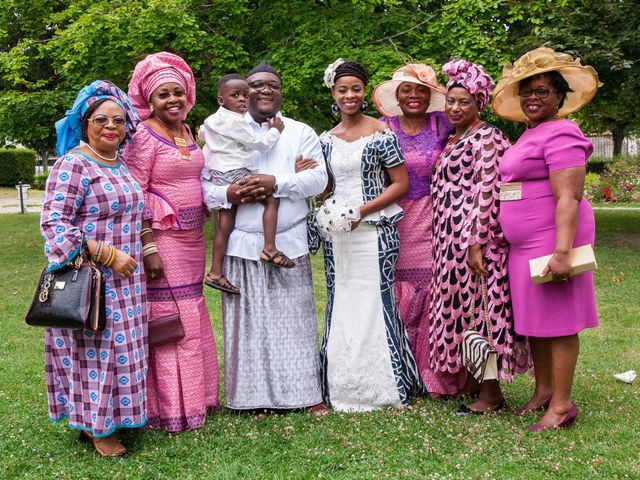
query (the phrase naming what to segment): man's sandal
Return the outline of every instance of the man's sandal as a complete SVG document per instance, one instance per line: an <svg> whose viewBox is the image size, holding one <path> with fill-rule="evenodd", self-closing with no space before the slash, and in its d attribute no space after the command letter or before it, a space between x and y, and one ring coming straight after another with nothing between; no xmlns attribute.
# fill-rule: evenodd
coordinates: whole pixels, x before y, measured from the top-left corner
<svg viewBox="0 0 640 480"><path fill-rule="evenodd" d="M204 283L208 286L226 293L235 294L239 294L240 290L229 281L224 275L220 275L219 277L215 278L209 274L207 274Z"/></svg>
<svg viewBox="0 0 640 480"><path fill-rule="evenodd" d="M292 268L296 266L295 262L288 257L282 252L278 250L272 255L263 249L260 256L260 261L267 264L277 267L284 268Z"/></svg>

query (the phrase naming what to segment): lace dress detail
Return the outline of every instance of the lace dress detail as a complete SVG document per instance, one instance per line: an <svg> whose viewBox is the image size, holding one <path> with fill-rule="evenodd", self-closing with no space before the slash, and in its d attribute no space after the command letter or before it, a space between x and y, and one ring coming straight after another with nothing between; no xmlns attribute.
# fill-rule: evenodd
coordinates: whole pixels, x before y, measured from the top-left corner
<svg viewBox="0 0 640 480"><path fill-rule="evenodd" d="M409 347L406 332L398 313L393 287L394 277L393 268L397 259L399 243L395 221L403 216L400 207L394 206L367 216L355 230L332 235L324 240L325 264L328 292L326 324L322 350L324 398L338 411L365 411L387 407L399 408L407 403L409 395L421 389L417 368ZM349 143L326 133L320 137L326 160L334 182L334 200L359 206L369 201L384 191L389 182L385 169L402 163L402 157L395 134L385 130Z"/></svg>

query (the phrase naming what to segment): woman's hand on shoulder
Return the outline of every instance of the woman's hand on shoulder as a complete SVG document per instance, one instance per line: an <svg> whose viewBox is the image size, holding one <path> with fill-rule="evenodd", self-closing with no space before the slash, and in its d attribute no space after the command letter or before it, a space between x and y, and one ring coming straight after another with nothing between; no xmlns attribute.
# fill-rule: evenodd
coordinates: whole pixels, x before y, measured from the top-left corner
<svg viewBox="0 0 640 480"><path fill-rule="evenodd" d="M115 274L121 278L125 279L131 276L134 272L137 266L137 262L129 255L123 251L116 249L115 252L115 258L111 268Z"/></svg>
<svg viewBox="0 0 640 480"><path fill-rule="evenodd" d="M154 253L146 256L143 260L145 272L147 280L153 280L158 279L164 276L163 264L159 254L158 253Z"/></svg>

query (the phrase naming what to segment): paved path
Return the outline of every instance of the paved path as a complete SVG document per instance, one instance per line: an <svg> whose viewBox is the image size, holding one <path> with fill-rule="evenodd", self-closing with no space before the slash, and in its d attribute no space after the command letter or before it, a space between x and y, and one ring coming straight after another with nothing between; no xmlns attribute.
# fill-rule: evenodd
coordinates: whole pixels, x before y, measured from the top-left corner
<svg viewBox="0 0 640 480"><path fill-rule="evenodd" d="M20 213L19 201L17 197L17 189L14 195L10 196L4 196L0 197L0 214L7 213ZM28 192L27 197L27 212L40 212L43 201L42 194L41 192L36 192L32 193Z"/></svg>

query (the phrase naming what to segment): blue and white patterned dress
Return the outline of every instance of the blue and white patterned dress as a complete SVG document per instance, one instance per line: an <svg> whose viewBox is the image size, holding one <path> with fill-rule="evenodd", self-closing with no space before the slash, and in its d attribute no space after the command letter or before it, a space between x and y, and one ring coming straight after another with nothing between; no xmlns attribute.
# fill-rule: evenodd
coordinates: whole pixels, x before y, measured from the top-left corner
<svg viewBox="0 0 640 480"><path fill-rule="evenodd" d="M143 195L140 187L123 163L113 167L99 163L78 151L72 150L57 160L49 175L41 219L41 229L45 242L45 252L52 270L64 265L80 251L82 231L87 239L101 240L131 255L139 264L133 275L125 280L115 276L112 270L102 267L106 274L106 329L100 333L63 329L47 329L45 337L46 378L50 419L55 422L68 417L70 427L86 430L96 437L104 437L123 427L133 428L142 426L147 422L145 385L147 365L145 350L147 328L145 303L146 293L143 274L140 235L142 215L144 208Z"/></svg>
<svg viewBox="0 0 640 480"><path fill-rule="evenodd" d="M396 223L403 215L402 210L395 204L362 219L355 231L332 234L324 240L325 266L328 294L326 313L326 326L322 346L323 386L325 399L334 409L342 411L364 411L388 407L400 408L407 403L410 395L422 391L422 386L415 361L410 349L406 331L398 311L394 290L394 272L399 250L399 238ZM390 183L385 169L404 163L397 136L388 129L352 142L347 142L328 133L322 134L320 138L325 158L333 180L333 197L338 203L357 207L378 197Z"/></svg>

